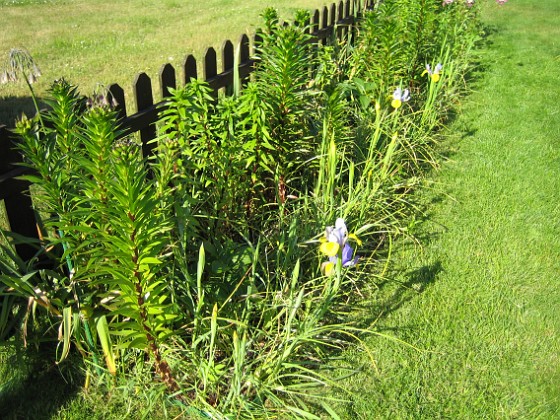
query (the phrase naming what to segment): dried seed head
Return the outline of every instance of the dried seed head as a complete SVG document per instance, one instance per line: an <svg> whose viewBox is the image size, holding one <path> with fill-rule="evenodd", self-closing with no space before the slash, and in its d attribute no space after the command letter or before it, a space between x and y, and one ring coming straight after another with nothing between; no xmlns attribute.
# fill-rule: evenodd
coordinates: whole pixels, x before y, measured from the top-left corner
<svg viewBox="0 0 560 420"><path fill-rule="evenodd" d="M118 104L108 90L108 89L101 85L97 85L92 96L88 97L86 102L89 109L98 107L109 108L116 108Z"/></svg>
<svg viewBox="0 0 560 420"><path fill-rule="evenodd" d="M4 84L11 82L17 82L21 78L31 84L38 80L36 79L41 76L41 71L31 55L27 50L20 48L12 48L9 52L7 61L0 75L0 83Z"/></svg>

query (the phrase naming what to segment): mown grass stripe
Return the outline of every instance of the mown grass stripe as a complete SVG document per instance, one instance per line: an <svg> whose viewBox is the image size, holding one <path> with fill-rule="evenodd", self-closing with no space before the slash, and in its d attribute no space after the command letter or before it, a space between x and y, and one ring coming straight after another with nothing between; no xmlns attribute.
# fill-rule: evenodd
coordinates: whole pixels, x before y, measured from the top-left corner
<svg viewBox="0 0 560 420"><path fill-rule="evenodd" d="M483 14L486 24L495 31L484 53L486 72L450 130L461 134L457 150L435 178L437 192L424 197L437 203L430 207L431 223L425 225L421 236L429 238L421 249L408 243L400 243L397 257L399 271L394 280L382 285L370 305L372 319L383 312L377 327L424 350L420 352L379 338L368 341L378 359L376 371L355 378L352 387L359 390L360 398L346 408L348 416L368 418L557 418L560 414L560 315L558 311L560 299L560 123L558 104L560 79L559 30L555 21L560 14L560 3L553 1L513 1L498 9L485 5ZM355 353L348 358L362 361L361 356Z"/></svg>

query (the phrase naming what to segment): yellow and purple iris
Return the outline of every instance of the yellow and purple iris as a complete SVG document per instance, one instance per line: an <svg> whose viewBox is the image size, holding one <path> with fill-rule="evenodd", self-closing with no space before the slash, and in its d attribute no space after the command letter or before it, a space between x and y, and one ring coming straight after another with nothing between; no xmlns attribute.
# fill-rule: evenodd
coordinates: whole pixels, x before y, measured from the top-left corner
<svg viewBox="0 0 560 420"><path fill-rule="evenodd" d="M403 90L399 87L393 92L391 106L395 109L397 109L401 107L403 102L407 102L410 98L410 94L408 89Z"/></svg>
<svg viewBox="0 0 560 420"><path fill-rule="evenodd" d="M426 69L423 73L424 76L424 74L428 74L428 75L434 83L439 81L440 80L440 76L442 69L442 64L438 63L433 70L431 68L429 64L426 64Z"/></svg>
<svg viewBox="0 0 560 420"><path fill-rule="evenodd" d="M355 234L349 234L343 218L338 218L335 223L335 226L330 226L326 228L325 235L320 246L320 251L330 259L322 264L322 270L326 276L334 273L340 257L343 268L346 267L354 266L360 257L354 255L354 250L348 243L348 239L352 237L359 245L361 242Z"/></svg>

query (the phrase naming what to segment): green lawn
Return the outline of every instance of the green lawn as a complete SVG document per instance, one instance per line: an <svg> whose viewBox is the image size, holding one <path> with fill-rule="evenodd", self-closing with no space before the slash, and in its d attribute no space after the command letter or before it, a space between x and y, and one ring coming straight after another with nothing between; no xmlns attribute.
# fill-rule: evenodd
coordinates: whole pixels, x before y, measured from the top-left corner
<svg viewBox="0 0 560 420"><path fill-rule="evenodd" d="M10 48L19 47L28 49L44 73L36 85L39 95L43 95L53 80L63 77L78 85L83 93L90 94L97 84L108 85L112 83L119 83L130 96L134 79L138 73L145 72L155 81L162 65L169 62L179 69L186 55L193 53L200 58L205 49L211 45L218 49L227 38L236 43L242 34L253 32L260 23L259 15L268 6L277 7L282 18L291 19L295 10L302 8L311 10L332 3L325 0L275 0L271 1L249 0L244 1L224 0L191 1L165 0L148 1L140 0L48 0L44 1L26 0L0 0L0 68ZM18 86L0 85L0 123L11 123L23 110L31 107L26 86L22 83Z"/></svg>
<svg viewBox="0 0 560 420"><path fill-rule="evenodd" d="M420 233L422 248L408 242L397 244L395 272L371 300L364 304L364 317L378 319L377 331L412 344L417 350L385 338L371 338L367 343L377 360L376 367L370 366L359 352L347 356L355 364L363 363L367 373L356 378L348 385L358 393L352 404L346 406L347 418L429 419L436 418L463 419L560 419L560 314L558 307L560 299L560 120L558 111L560 76L559 26L560 3L554 0L518 0L501 7L484 7L484 20L492 33L483 58L486 70L449 131L457 135L452 145L457 149L434 178L434 192L423 197L429 204L429 221Z"/></svg>

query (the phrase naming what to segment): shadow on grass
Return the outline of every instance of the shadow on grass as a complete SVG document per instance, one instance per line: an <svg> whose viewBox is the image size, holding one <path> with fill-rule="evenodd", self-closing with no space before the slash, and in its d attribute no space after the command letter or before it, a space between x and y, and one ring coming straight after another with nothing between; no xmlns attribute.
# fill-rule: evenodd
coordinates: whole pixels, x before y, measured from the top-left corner
<svg viewBox="0 0 560 420"><path fill-rule="evenodd" d="M38 420L43 419L49 419L56 415L65 404L76 396L80 389L79 384L83 383L83 376L72 366L63 375L56 364L45 365L45 359L41 360L40 354L27 354L32 351L27 350L25 355L14 355L2 360L10 372L9 378L4 377L0 381L0 418L5 420L26 419ZM70 360L65 363L73 364Z"/></svg>
<svg viewBox="0 0 560 420"><path fill-rule="evenodd" d="M442 272L443 268L441 262L437 261L435 263L423 266L404 272L396 272L395 275L404 279L399 281L397 278L390 278L378 286L379 288L378 294L367 308L371 316L367 322L370 324L380 319L388 317L392 313L398 310L407 303L425 292L427 288L437 280L438 274ZM389 329L378 325L376 329L381 331Z"/></svg>
<svg viewBox="0 0 560 420"><path fill-rule="evenodd" d="M0 100L0 125L4 125L10 128L14 127L16 120L20 119L23 113L29 117L35 115L36 111L32 98L30 96L22 97L9 96ZM45 105L40 98L37 98L40 107Z"/></svg>

